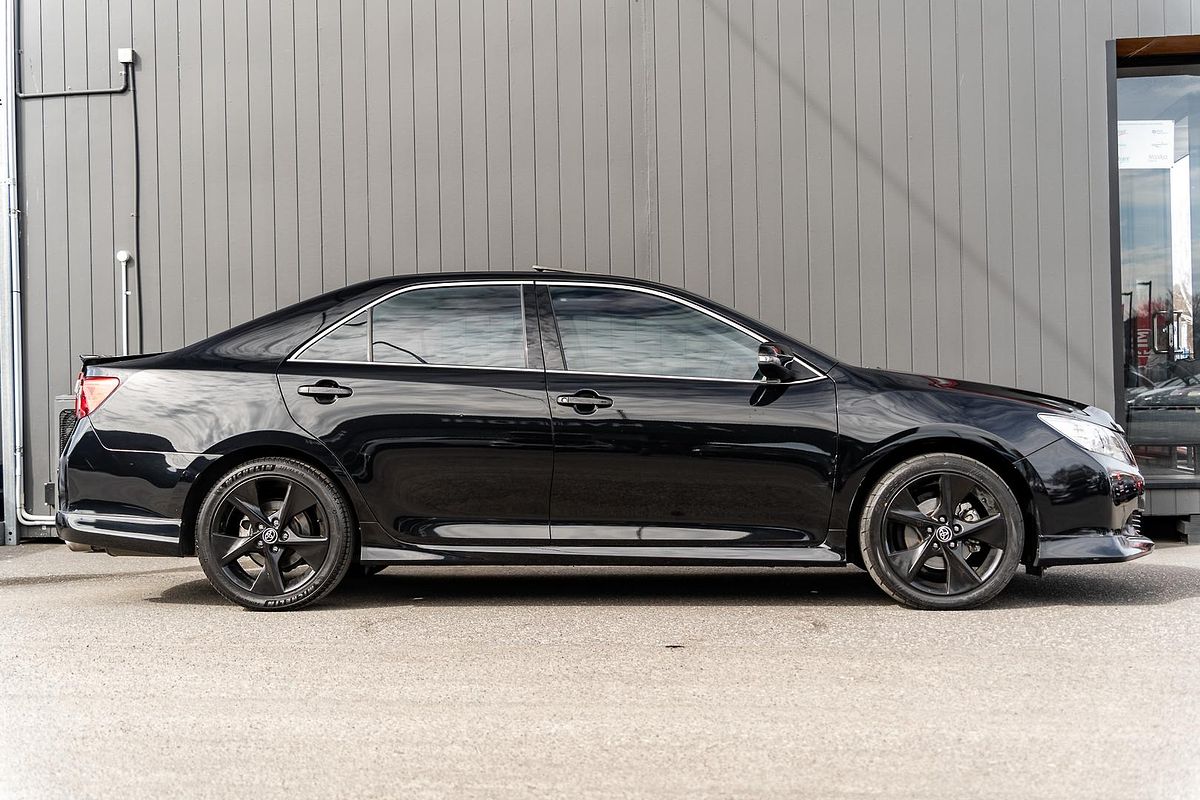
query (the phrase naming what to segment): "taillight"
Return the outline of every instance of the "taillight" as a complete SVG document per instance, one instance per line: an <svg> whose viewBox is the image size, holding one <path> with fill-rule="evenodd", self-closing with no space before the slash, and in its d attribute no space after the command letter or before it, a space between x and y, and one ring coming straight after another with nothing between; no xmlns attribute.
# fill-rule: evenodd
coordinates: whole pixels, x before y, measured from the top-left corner
<svg viewBox="0 0 1200 800"><path fill-rule="evenodd" d="M86 376L81 374L79 378L75 401L75 413L77 418L81 418L98 409L103 402L117 389L120 383L118 378L110 376Z"/></svg>

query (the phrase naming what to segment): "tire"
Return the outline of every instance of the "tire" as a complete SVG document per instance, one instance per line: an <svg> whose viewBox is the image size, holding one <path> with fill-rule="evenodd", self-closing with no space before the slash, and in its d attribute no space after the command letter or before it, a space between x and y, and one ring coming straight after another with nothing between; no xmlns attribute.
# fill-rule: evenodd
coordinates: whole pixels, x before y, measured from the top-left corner
<svg viewBox="0 0 1200 800"><path fill-rule="evenodd" d="M303 607L321 599L342 582L353 560L355 538L352 511L338 487L326 475L302 462L285 458L259 458L232 469L208 491L197 516L195 529L199 561L212 586L224 597L250 610L285 610Z"/></svg>
<svg viewBox="0 0 1200 800"><path fill-rule="evenodd" d="M877 585L893 598L910 608L948 610L974 608L991 600L1009 584L1019 565L1025 536L1023 515L1019 503L1007 483L989 467L974 459L957 454L937 453L910 458L885 473L871 490L861 512L859 542L863 563Z"/></svg>

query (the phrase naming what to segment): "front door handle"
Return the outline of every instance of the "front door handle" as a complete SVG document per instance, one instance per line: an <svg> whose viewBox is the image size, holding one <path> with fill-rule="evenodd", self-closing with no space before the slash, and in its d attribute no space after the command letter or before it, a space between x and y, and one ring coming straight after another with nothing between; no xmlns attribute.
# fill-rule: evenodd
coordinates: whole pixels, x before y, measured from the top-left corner
<svg viewBox="0 0 1200 800"><path fill-rule="evenodd" d="M593 413L598 408L607 408L613 406L613 399L598 395L595 391L588 389L583 389L571 395L559 395L556 399L557 404L567 407L572 407L577 412L583 414Z"/></svg>
<svg viewBox="0 0 1200 800"><path fill-rule="evenodd" d="M353 390L349 387L339 385L336 381L328 380L321 380L314 384L302 385L297 388L297 393L303 396L311 397L319 403L326 404L334 402L337 398L352 396Z"/></svg>

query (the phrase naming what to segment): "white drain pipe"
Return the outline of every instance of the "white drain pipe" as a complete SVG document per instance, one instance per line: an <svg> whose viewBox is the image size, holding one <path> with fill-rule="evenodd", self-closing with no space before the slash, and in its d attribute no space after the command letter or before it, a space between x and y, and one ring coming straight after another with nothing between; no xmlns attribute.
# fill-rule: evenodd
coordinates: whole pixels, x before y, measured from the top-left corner
<svg viewBox="0 0 1200 800"><path fill-rule="evenodd" d="M19 206L17 186L17 152L16 85L17 63L17 0L4 0L4 46L8 54L3 71L4 134L2 143L4 170L1 202L5 220L3 240L8 268L0 270L0 291L5 301L2 316L8 317L0 332L0 438L3 442L1 464L3 471L3 506L5 525L4 545L16 545L18 540L18 526L53 526L53 515L33 515L26 510L24 500L24 377L22 361L22 316Z"/></svg>

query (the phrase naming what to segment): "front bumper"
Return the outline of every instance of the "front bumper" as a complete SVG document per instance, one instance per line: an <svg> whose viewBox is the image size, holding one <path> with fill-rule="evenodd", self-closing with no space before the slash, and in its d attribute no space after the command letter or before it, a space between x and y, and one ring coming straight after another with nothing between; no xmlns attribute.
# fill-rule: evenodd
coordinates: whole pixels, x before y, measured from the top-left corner
<svg viewBox="0 0 1200 800"><path fill-rule="evenodd" d="M1123 562L1147 556L1154 548L1153 541L1142 535L1131 524L1118 531L1098 531L1091 533L1076 533L1064 535L1042 535L1038 537L1038 546L1035 565L1043 567L1067 565Z"/></svg>
<svg viewBox="0 0 1200 800"><path fill-rule="evenodd" d="M1154 542L1140 534L1138 523L1145 483L1135 467L1088 453L1065 439L1038 450L1022 462L1033 496L1033 509L1037 524L1036 550L1026 556L1025 563L1039 567L1128 561L1150 554Z"/></svg>

